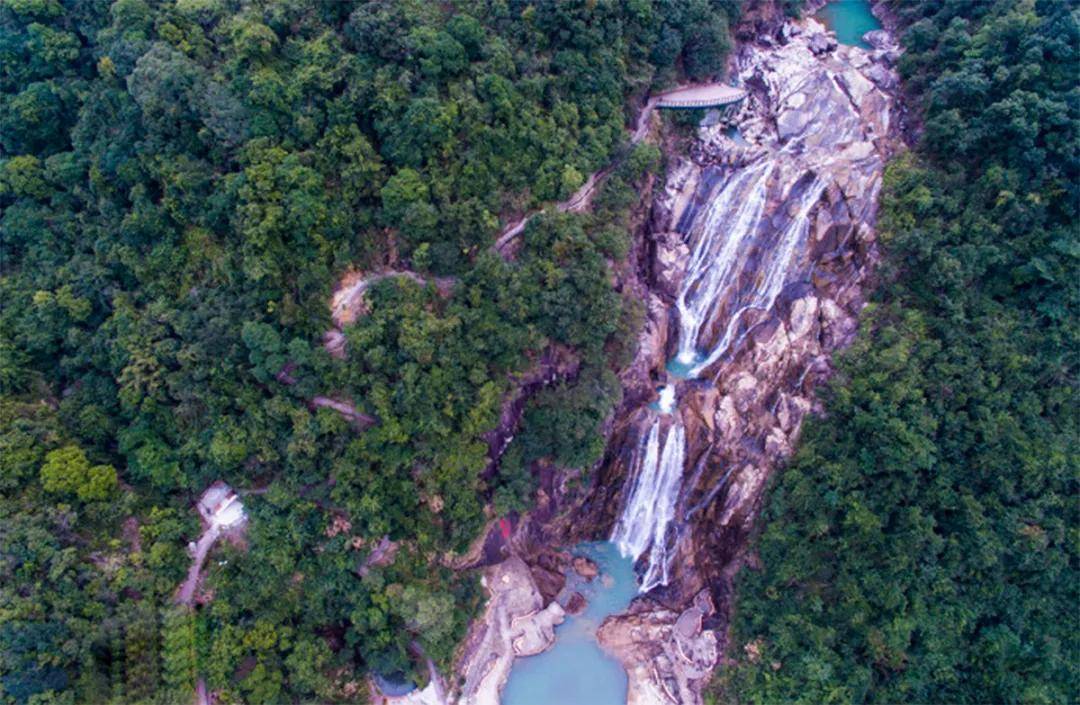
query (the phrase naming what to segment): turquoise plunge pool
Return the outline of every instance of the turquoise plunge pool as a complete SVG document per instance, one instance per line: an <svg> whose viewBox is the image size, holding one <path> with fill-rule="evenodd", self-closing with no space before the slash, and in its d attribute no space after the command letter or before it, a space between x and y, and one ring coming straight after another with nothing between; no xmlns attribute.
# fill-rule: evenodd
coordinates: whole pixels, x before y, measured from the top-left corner
<svg viewBox="0 0 1080 705"><path fill-rule="evenodd" d="M862 40L863 35L867 32L881 28L881 24L874 16L871 11L871 4L869 0L834 0L823 7L816 16L829 29L835 32L838 42L847 45L869 48L869 45Z"/></svg>
<svg viewBox="0 0 1080 705"><path fill-rule="evenodd" d="M613 544L606 542L580 544L572 550L575 555L585 555L597 563L601 575L588 583L572 573L567 582L567 589L581 593L588 603L579 615L568 615L565 622L556 628L556 642L549 650L541 654L516 660L502 695L501 705L624 705L627 698L627 677L622 665L602 651L595 638L597 628L606 616L625 610L638 590L631 560L621 556Z"/></svg>

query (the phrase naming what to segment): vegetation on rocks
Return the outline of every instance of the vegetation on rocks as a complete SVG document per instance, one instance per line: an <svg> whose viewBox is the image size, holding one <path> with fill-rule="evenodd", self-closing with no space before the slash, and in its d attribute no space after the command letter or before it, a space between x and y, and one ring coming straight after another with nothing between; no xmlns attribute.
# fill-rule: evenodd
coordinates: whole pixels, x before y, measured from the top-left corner
<svg viewBox="0 0 1080 705"><path fill-rule="evenodd" d="M731 655L738 663L717 678L721 697L745 703L900 703L1074 702L1080 692L1078 556L1076 353L1080 348L1076 278L1080 248L1077 237L1078 169L1077 17L1071 3L1061 1L958 3L894 2L904 28L901 73L924 128L916 149L890 166L883 194L880 235L886 258L881 284L854 348L845 355L825 396L826 415L807 423L801 448L774 484L757 548L763 568L741 572Z"/></svg>
<svg viewBox="0 0 1080 705"><path fill-rule="evenodd" d="M617 397L609 371L625 354L633 307L612 286L611 262L625 256L631 185L659 166L654 148L623 153L631 101L680 73L699 79L720 69L727 49L726 16L738 2L532 3L498 0L333 2L208 0L84 2L10 0L0 5L0 419L0 703L188 702L198 673L225 702L270 703L356 699L366 673L412 672L425 656L445 665L480 597L475 575L437 568L439 554L468 546L491 513L526 507L532 489L528 463L540 456L583 467L596 458L596 432ZM192 500L217 478L239 489L250 518L244 547L221 543L207 564L203 605L191 612L169 606L190 560L183 547L200 533ZM536 398L505 473L481 477L488 460L483 434L492 429L515 377L553 343L573 349L582 373ZM346 357L333 358L321 346L333 284L346 271L390 266L456 278L449 297L404 278L385 278L369 291L370 313L345 329ZM614 161L621 164L589 215L548 215L532 220L512 263L490 253L500 222L574 192L589 174ZM377 422L360 430L334 410L309 404L316 394L349 401ZM392 559L367 561L384 536L399 546Z"/></svg>

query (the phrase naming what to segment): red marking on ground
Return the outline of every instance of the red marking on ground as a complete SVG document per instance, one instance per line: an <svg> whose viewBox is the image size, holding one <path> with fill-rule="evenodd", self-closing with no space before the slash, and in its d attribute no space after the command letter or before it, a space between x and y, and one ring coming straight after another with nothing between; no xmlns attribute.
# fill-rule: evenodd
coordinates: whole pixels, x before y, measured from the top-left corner
<svg viewBox="0 0 1080 705"><path fill-rule="evenodd" d="M508 519L504 517L499 520L500 529L504 540L509 540L511 531L511 523Z"/></svg>

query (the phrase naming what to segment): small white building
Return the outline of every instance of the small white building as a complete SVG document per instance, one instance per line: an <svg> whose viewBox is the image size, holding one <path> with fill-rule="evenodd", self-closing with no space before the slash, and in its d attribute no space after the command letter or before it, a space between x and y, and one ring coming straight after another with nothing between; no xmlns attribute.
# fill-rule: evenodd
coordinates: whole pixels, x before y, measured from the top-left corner
<svg viewBox="0 0 1080 705"><path fill-rule="evenodd" d="M228 485L221 481L216 481L205 490L198 503L198 510L204 521L212 527L228 528L242 523L246 518L242 503L234 490Z"/></svg>

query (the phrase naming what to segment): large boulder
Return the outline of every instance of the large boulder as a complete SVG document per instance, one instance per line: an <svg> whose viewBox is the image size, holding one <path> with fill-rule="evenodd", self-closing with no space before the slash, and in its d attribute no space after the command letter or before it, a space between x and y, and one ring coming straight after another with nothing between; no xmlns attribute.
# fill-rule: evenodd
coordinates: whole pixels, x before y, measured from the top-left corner
<svg viewBox="0 0 1080 705"><path fill-rule="evenodd" d="M895 46L890 34L885 30L880 29L870 31L864 34L862 38L865 42L875 49L880 50L886 50Z"/></svg>
<svg viewBox="0 0 1080 705"><path fill-rule="evenodd" d="M689 258L689 248L678 232L668 231L656 235L656 253L654 263L655 280L654 285L655 289L670 298L676 297L680 286L684 277Z"/></svg>
<svg viewBox="0 0 1080 705"><path fill-rule="evenodd" d="M591 581L599 575L599 569L596 563L587 557L581 556L575 556L572 560L572 565L575 572L579 576L587 581Z"/></svg>
<svg viewBox="0 0 1080 705"><path fill-rule="evenodd" d="M534 581L538 590L542 597L545 605L553 601L565 586L566 579L564 573L550 570L538 565L533 565L530 570Z"/></svg>
<svg viewBox="0 0 1080 705"><path fill-rule="evenodd" d="M821 55L834 50L839 45L834 35L819 33L811 36L808 42L809 49L816 55Z"/></svg>

